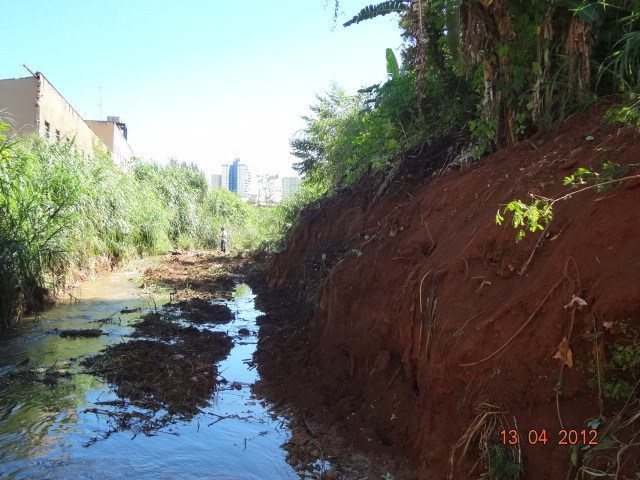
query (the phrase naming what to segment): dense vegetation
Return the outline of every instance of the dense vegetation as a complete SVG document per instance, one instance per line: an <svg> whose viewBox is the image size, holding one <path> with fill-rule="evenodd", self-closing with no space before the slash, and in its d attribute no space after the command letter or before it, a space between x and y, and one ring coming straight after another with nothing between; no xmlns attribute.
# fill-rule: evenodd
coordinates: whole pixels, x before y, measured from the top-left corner
<svg viewBox="0 0 640 480"><path fill-rule="evenodd" d="M332 186L349 183L362 174L376 170L391 171L403 153L446 137L460 151L466 149L477 157L496 148L512 145L535 132L549 132L555 124L568 118L605 95L624 95L627 101L619 116L628 121L638 122L640 67L640 0L391 0L366 7L346 23L345 27L389 13L398 13L404 41L401 68L391 50L387 51L388 82L360 90L351 96L335 85L318 98L309 115L304 117L306 125L291 141L293 152L300 160L296 167L307 183L331 191Z"/></svg>
<svg viewBox="0 0 640 480"><path fill-rule="evenodd" d="M564 121L604 97L613 97L617 106L610 110L607 120L620 121L640 127L640 0L390 0L364 8L343 26L348 27L381 15L397 14L403 31L402 67L388 49L387 55L388 82L364 88L352 96L334 84L313 105L303 128L291 141L293 153L300 160L295 167L304 177L304 184L331 194L333 190L373 173L390 181L407 153L428 165L424 145L447 145L450 155L443 162L464 161L516 143L538 133L538 138L528 140L533 148L553 138L554 130ZM587 424L604 439L597 448L571 449L572 467L566 478L620 478L623 453L638 443L620 441L627 435L621 431L640 416L637 409L640 350L637 333L626 320L620 321L626 338L608 344L606 354L592 361L590 386L598 389L601 416ZM497 215L500 222L505 211L522 238L526 231L544 230L552 216L552 205L568 195L553 199L533 196L530 206L516 199ZM526 466L519 452L510 452L500 443L491 445L485 435L482 459L486 469L481 478L521 479ZM621 166L614 162L602 162L597 172L581 168L565 179L565 184L587 189L601 189L618 183L635 164ZM598 470L586 466L606 450L616 460ZM558 376L555 390L559 399L564 376ZM621 403L608 403L605 411L603 398ZM466 433L478 428L471 424Z"/></svg>
<svg viewBox="0 0 640 480"><path fill-rule="evenodd" d="M113 265L136 256L162 253L172 248L216 247L222 225L229 231L230 243L234 252L255 248L263 241L274 247L282 222L270 221L270 212L258 214L231 192L209 188L204 174L194 166L172 160L166 166L139 160L124 168L115 166L108 154L98 151L92 159L85 158L71 143L50 141L34 138L8 141L4 136L0 140L0 326L8 326L21 316L24 310L37 310L65 284L72 269L93 270L98 258Z"/></svg>
<svg viewBox="0 0 640 480"><path fill-rule="evenodd" d="M640 0L391 0L364 8L344 25L348 26L388 13L398 13L404 41L400 64L390 49L386 53L389 81L364 88L352 96L335 84L316 100L305 120L305 126L291 141L293 153L300 160L294 167L305 177L300 195L275 209L261 209L260 214L229 192L209 189L204 174L194 166L172 161L166 166L136 160L126 169L116 168L105 153L97 153L93 159L84 158L71 144L25 139L12 143L0 137L0 326L12 323L26 307L34 310L63 285L71 268L90 269L95 257L107 257L112 264L134 256L160 253L170 248L215 247L221 226L227 227L235 251L260 247L271 251L280 248L282 234L293 224L304 205L337 186L349 184L361 176L378 171L391 175L404 153L443 139L477 157L497 147L511 145L535 131L544 132L605 94L625 95L628 105L615 113L616 119L638 123L640 70Z"/></svg>

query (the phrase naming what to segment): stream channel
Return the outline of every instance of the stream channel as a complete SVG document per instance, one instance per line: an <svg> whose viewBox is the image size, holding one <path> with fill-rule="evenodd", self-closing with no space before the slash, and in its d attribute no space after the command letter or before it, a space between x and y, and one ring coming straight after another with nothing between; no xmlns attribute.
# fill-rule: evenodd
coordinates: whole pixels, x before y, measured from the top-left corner
<svg viewBox="0 0 640 480"><path fill-rule="evenodd" d="M187 421L170 422L151 434L135 429L135 421L126 429L109 413L109 405L119 401L111 387L101 378L83 373L79 363L109 345L129 340L131 326L144 312L169 301L169 291L145 295L131 280L139 277L150 260L145 260L80 285L73 301L61 303L38 318L23 322L0 339L0 479L112 479L116 478L244 480L253 479L300 479L299 475L286 461L286 452L280 447L290 435L286 420L273 415L263 403L252 395L250 385L259 378L251 362L257 339L256 317L262 314L254 307L254 295L246 284L237 284L232 300L224 301L236 316L231 323L206 328L225 331L234 339L234 346L226 359L219 363L219 375L227 380L199 413ZM5 381L20 364L38 367L41 371L53 366L67 374L53 385L26 381ZM96 338L60 338L61 330L97 328L107 333ZM239 329L249 329L251 336L238 335ZM121 313L137 309L142 311Z"/></svg>

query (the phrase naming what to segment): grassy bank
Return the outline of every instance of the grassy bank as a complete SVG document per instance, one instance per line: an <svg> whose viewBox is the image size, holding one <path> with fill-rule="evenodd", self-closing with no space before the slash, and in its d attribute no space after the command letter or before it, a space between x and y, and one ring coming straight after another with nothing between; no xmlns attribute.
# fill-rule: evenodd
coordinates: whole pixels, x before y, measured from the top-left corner
<svg viewBox="0 0 640 480"><path fill-rule="evenodd" d="M36 311L60 292L74 269L92 272L97 258L101 258L112 266L135 257L165 252L170 249L213 248L217 247L220 229L224 226L229 232L231 251L237 252L250 250L262 245L266 248L276 248L283 222L272 220L278 215L273 209L251 209L232 192L210 189L204 173L195 166L173 160L166 165L137 160L126 166L115 166L106 152L96 152L93 158L86 158L70 143L31 138L15 140L2 137L0 141L0 327L11 326L26 312Z"/></svg>

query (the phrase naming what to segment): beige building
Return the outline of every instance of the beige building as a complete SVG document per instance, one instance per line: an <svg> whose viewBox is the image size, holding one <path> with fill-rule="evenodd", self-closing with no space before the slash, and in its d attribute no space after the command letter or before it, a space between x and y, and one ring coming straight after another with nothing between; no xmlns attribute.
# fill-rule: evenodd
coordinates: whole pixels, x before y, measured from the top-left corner
<svg viewBox="0 0 640 480"><path fill-rule="evenodd" d="M64 98L41 73L37 72L30 77L0 80L0 119L11 126L8 134L26 135L34 133L43 138L58 140L74 141L76 147L91 158L94 153L94 148L107 148L112 154L115 163L120 163L128 160L134 155L126 140L126 126L118 121L96 122L85 122ZM87 123L94 123L93 127Z"/></svg>
<svg viewBox="0 0 640 480"><path fill-rule="evenodd" d="M112 156L115 163L120 165L128 163L134 155L133 151L127 141L127 131L126 124L121 121L120 117L108 116L106 121L100 121L90 120L86 121L87 125L102 139L108 149L112 152Z"/></svg>

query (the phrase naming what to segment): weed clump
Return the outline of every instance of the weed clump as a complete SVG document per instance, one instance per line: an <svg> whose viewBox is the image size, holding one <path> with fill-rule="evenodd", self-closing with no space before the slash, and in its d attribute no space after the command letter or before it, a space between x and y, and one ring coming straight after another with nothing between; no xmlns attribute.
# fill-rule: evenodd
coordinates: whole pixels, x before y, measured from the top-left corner
<svg viewBox="0 0 640 480"><path fill-rule="evenodd" d="M64 330L59 333L60 338L95 338L105 334L102 330L98 329L67 329L69 330Z"/></svg>
<svg viewBox="0 0 640 480"><path fill-rule="evenodd" d="M639 386L640 380L640 336L636 330L630 327L627 321L617 322L615 328L622 333L616 338L605 343L605 359L599 366L592 362L588 369L598 375L587 382L591 388L599 387L603 397L618 401L632 401L640 399L640 390ZM609 323L614 328L614 321Z"/></svg>
<svg viewBox="0 0 640 480"><path fill-rule="evenodd" d="M36 367L27 360L5 374L0 376L0 387L5 388L14 383L21 382L36 384L43 384L52 390L63 379L68 379L72 377L71 373L62 368L57 367L55 364L47 368Z"/></svg>
<svg viewBox="0 0 640 480"><path fill-rule="evenodd" d="M88 368L88 373L104 377L109 383L113 384L118 397L127 399L135 404L154 411L165 409L171 414L187 416L197 414L200 407L208 405L208 400L219 384L217 367L213 363L221 360L228 354L232 346L232 340L223 332L200 331L199 340L188 342L184 340L171 344L150 340L135 340L107 347L102 353L83 361L82 365Z"/></svg>
<svg viewBox="0 0 640 480"><path fill-rule="evenodd" d="M519 480L522 476L524 470L522 464L515 461L502 445L495 444L491 446L483 453L483 457L487 471L481 475L480 479L493 480Z"/></svg>

